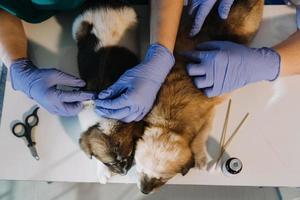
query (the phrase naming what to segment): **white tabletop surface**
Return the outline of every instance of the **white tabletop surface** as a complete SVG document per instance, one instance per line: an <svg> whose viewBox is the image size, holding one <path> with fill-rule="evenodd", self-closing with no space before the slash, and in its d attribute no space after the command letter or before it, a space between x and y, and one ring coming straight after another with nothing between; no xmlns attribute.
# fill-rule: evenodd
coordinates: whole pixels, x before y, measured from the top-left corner
<svg viewBox="0 0 300 200"><path fill-rule="evenodd" d="M193 170L185 177L179 175L169 182L173 184L225 185L281 186L300 186L300 148L299 144L300 138L300 123L299 119L300 109L300 77L293 77L278 80L273 83L260 83L248 86L233 93L232 98L233 102L229 127L231 131L237 124L246 112L250 112L250 117L228 150L227 154L240 158L244 166L242 173L234 177L226 177L219 173L212 174L205 171ZM79 182L97 182L96 169L93 161L89 160L79 148L76 140L82 130L75 118L66 119L57 117L48 113L43 109L39 110L40 123L35 130L37 149L41 159L37 161L33 159L23 141L12 135L10 128L13 121L17 119L22 119L24 113L30 110L36 103L29 99L21 93L12 90L9 78L5 90L4 104L0 132L0 179L21 180L33 180ZM30 50L33 60L40 66L50 67L54 66L73 74L77 75L76 52L76 47L71 38L70 28L72 19L71 15L55 17L37 25L25 24L25 28L30 40ZM296 30L295 11L285 6L266 6L262 26L252 46L271 46L283 40ZM209 144L209 153L216 153L226 107L225 103L218 107ZM111 182L131 183L135 181L134 169L125 177L116 176L112 178Z"/></svg>

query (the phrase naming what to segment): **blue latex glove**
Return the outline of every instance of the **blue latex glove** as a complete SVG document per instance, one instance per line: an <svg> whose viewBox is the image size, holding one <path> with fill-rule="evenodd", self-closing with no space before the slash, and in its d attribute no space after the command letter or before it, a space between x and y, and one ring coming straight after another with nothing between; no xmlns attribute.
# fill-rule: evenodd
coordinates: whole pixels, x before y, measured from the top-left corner
<svg viewBox="0 0 300 200"><path fill-rule="evenodd" d="M124 122L139 121L149 112L156 98L158 92L167 75L174 64L174 56L164 47L158 44L154 44L150 46L144 59L140 64L131 69L126 71L114 84L107 89L101 92L97 97L101 100L96 100L96 111L99 115L120 120Z"/></svg>
<svg viewBox="0 0 300 200"><path fill-rule="evenodd" d="M189 15L192 15L194 18L194 22L192 26L192 28L190 32L190 36L195 36L200 30L205 20L209 13L212 9L217 0L189 0ZM227 18L232 5L234 1L235 0L221 0L218 9L219 16L223 19Z"/></svg>
<svg viewBox="0 0 300 200"><path fill-rule="evenodd" d="M223 41L212 41L203 43L198 46L196 51L182 53L194 62L187 65L187 73L192 77L196 87L203 90L205 94L209 97L217 96L222 94L244 86L248 84L263 80L267 80L271 81L276 79L279 75L280 69L280 55L273 50L265 47L261 48L249 48L245 46L231 42Z"/></svg>
<svg viewBox="0 0 300 200"><path fill-rule="evenodd" d="M55 69L38 69L30 60L26 59L21 59L12 63L10 69L10 73L12 85L13 89L22 91L37 102L51 113L63 116L73 116L79 113L83 107L81 101L89 100L94 98L94 94L88 92L74 91L65 91L57 89L56 88L57 85L62 85L76 87L81 87L85 86L85 82L82 80L72 76L64 73Z"/></svg>

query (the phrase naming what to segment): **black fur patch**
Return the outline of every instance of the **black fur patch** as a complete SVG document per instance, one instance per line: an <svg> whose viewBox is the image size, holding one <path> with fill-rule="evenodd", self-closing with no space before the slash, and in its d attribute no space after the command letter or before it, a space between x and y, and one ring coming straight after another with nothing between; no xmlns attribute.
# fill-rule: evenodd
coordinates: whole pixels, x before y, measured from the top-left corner
<svg viewBox="0 0 300 200"><path fill-rule="evenodd" d="M104 89L111 85L127 70L135 66L139 63L138 57L132 52L128 49L124 47L115 46L111 47L103 47L96 51L94 50L96 45L100 42L94 34L90 33L78 40L78 61L80 77L84 80L87 84L85 89L91 91L99 92Z"/></svg>

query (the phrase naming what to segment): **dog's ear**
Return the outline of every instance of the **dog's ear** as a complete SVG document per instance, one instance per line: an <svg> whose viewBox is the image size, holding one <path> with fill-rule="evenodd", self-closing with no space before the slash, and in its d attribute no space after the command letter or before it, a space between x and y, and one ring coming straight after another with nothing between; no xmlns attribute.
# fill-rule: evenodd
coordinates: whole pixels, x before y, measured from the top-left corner
<svg viewBox="0 0 300 200"><path fill-rule="evenodd" d="M81 149L85 152L90 159L92 159L93 154L91 144L91 138L99 132L98 128L99 124L97 124L91 127L87 130L81 134L81 138L79 140L79 145Z"/></svg>
<svg viewBox="0 0 300 200"><path fill-rule="evenodd" d="M97 125L91 127L81 135L81 137L79 141L79 144L82 150L83 150L91 159L93 155L99 159L109 154L111 148L110 144L111 145L109 137L102 132Z"/></svg>
<svg viewBox="0 0 300 200"><path fill-rule="evenodd" d="M144 131L145 123L142 121L138 121L140 122L135 122L133 125L133 133L132 133L134 137L134 139L138 139L142 138Z"/></svg>
<svg viewBox="0 0 300 200"><path fill-rule="evenodd" d="M87 155L88 156L89 156L91 160L93 155L91 151L91 146L88 139L85 134L84 132L82 136L79 140L79 143L80 147Z"/></svg>
<svg viewBox="0 0 300 200"><path fill-rule="evenodd" d="M184 176L188 173L191 168L195 167L195 162L193 157L191 157L191 158L188 162L181 170L182 177L183 176Z"/></svg>
<svg viewBox="0 0 300 200"><path fill-rule="evenodd" d="M78 27L74 26L78 29L74 30L73 36L75 40L79 42L84 39L87 39L91 34L92 28L93 30L93 25L86 21L82 21L79 25Z"/></svg>

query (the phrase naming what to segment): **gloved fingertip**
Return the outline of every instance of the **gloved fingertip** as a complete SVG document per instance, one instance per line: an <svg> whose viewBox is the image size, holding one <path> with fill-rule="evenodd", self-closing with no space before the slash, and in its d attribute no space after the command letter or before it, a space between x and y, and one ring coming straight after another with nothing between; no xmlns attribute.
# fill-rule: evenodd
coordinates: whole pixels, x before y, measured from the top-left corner
<svg viewBox="0 0 300 200"><path fill-rule="evenodd" d="M97 93L93 93L93 97L92 95L91 100L96 100L98 96Z"/></svg>
<svg viewBox="0 0 300 200"><path fill-rule="evenodd" d="M197 34L196 30L191 30L189 34L189 37L193 37Z"/></svg>
<svg viewBox="0 0 300 200"><path fill-rule="evenodd" d="M187 66L186 64L186 69L187 73L189 76L193 75L192 71L193 69L192 70L192 66L193 65L189 64Z"/></svg>
<svg viewBox="0 0 300 200"><path fill-rule="evenodd" d="M203 92L205 95L206 96L209 98L211 98L217 96L217 95L213 90L212 88L205 88L207 89L203 89Z"/></svg>
<svg viewBox="0 0 300 200"><path fill-rule="evenodd" d="M98 98L100 99L104 99L110 96L111 95L111 91L109 90L105 90L103 91L98 94Z"/></svg>
<svg viewBox="0 0 300 200"><path fill-rule="evenodd" d="M84 87L86 84L86 82L80 79L76 79L76 81L79 87Z"/></svg>
<svg viewBox="0 0 300 200"><path fill-rule="evenodd" d="M102 100L97 99L93 101L95 102L95 105L99 108L101 108L102 102Z"/></svg>
<svg viewBox="0 0 300 200"><path fill-rule="evenodd" d="M73 104L73 113L72 111L73 116L77 115L84 107L83 103L81 102L77 102Z"/></svg>
<svg viewBox="0 0 300 200"><path fill-rule="evenodd" d="M65 109L66 109L65 113L62 115L68 117L73 117L77 115L81 112L84 107L82 103L81 102L77 102L75 103L74 103L66 105Z"/></svg>
<svg viewBox="0 0 300 200"><path fill-rule="evenodd" d="M95 100L97 97L97 93L91 92L85 92L83 93L85 98L87 98L87 100Z"/></svg>
<svg viewBox="0 0 300 200"><path fill-rule="evenodd" d="M78 114L84 107L83 103L82 102L78 102L77 105L78 112L75 114Z"/></svg>
<svg viewBox="0 0 300 200"><path fill-rule="evenodd" d="M229 13L230 9L230 7L228 8L225 6L220 6L218 10L218 11L220 18L224 20L228 18Z"/></svg>
<svg viewBox="0 0 300 200"><path fill-rule="evenodd" d="M194 9L191 7L190 6L188 13L189 16L192 16L194 12Z"/></svg>
<svg viewBox="0 0 300 200"><path fill-rule="evenodd" d="M119 120L125 123L130 123L131 121L125 118L126 119L121 119Z"/></svg>
<svg viewBox="0 0 300 200"><path fill-rule="evenodd" d="M222 12L220 13L219 14L220 18L224 20L226 20L228 17L228 13Z"/></svg>
<svg viewBox="0 0 300 200"><path fill-rule="evenodd" d="M142 115L140 116L133 121L137 122L141 121L144 117L144 115Z"/></svg>
<svg viewBox="0 0 300 200"><path fill-rule="evenodd" d="M97 95L93 94L86 94L82 96L80 100L81 102L92 101L96 100L97 99Z"/></svg>
<svg viewBox="0 0 300 200"><path fill-rule="evenodd" d="M95 111L98 115L103 116L106 114L104 113L102 108L100 107L95 107Z"/></svg>
<svg viewBox="0 0 300 200"><path fill-rule="evenodd" d="M201 28L201 26L199 25L193 25L193 26L189 34L190 37L192 37L196 36L199 32Z"/></svg>
<svg viewBox="0 0 300 200"><path fill-rule="evenodd" d="M135 119L133 119L131 115L128 115L127 117L120 119L119 120L125 123L129 123L135 121Z"/></svg>
<svg viewBox="0 0 300 200"><path fill-rule="evenodd" d="M209 98L215 97L213 95L209 93L205 93L205 95Z"/></svg>

